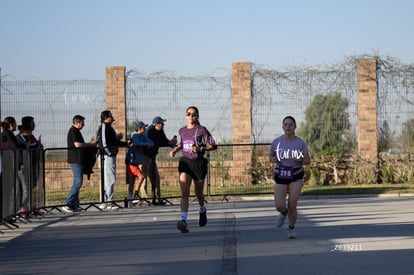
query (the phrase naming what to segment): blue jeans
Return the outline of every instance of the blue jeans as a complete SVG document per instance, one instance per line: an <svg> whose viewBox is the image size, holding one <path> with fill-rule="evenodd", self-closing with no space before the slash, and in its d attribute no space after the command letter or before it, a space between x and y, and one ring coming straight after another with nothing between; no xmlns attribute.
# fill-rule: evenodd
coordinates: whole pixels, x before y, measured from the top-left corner
<svg viewBox="0 0 414 275"><path fill-rule="evenodd" d="M84 164L70 164L70 167L73 173L73 181L72 186L65 201L65 205L73 208L74 207L78 207L79 205L79 193L80 189L82 186L83 182L83 178Z"/></svg>
<svg viewBox="0 0 414 275"><path fill-rule="evenodd" d="M105 155L104 158L104 178L105 198L105 202L110 202L114 201L114 186L116 178L116 156L111 156Z"/></svg>

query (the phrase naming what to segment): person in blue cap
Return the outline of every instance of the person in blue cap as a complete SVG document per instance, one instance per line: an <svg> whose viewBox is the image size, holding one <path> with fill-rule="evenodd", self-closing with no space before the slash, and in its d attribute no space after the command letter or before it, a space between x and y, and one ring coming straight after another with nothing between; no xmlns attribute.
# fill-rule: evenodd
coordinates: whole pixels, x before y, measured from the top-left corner
<svg viewBox="0 0 414 275"><path fill-rule="evenodd" d="M166 120L159 116L153 118L152 124L148 128L146 132L147 137L154 142L154 146L149 148L144 151L144 174L149 177L151 182L152 200L152 205L161 205L166 203L161 198L160 181L160 177L156 162L156 157L159 151L159 147L169 147L173 148L177 142L177 138L175 135L172 139L168 139L164 131L164 124Z"/></svg>
<svg viewBox="0 0 414 275"><path fill-rule="evenodd" d="M131 139L129 143L129 147L125 157L125 162L128 174L127 178L128 188L128 207L132 207L133 192L135 191L137 198L140 199L138 194L142 184L145 178L143 173L142 168L144 161L144 149L152 147L154 144L150 139L145 136L145 130L148 125L141 121L136 124L135 128L135 132L131 134Z"/></svg>

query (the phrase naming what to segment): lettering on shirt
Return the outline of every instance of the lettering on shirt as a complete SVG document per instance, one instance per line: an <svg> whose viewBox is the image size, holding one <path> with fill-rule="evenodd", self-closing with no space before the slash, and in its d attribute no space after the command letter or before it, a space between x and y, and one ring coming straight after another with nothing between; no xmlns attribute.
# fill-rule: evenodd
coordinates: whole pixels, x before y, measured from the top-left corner
<svg viewBox="0 0 414 275"><path fill-rule="evenodd" d="M279 162L284 159L299 159L304 157L303 152L304 151L287 149L280 148L280 142L279 142L275 151L276 156Z"/></svg>
<svg viewBox="0 0 414 275"><path fill-rule="evenodd" d="M196 129L194 136L194 141L191 142L193 142L191 145L193 144L198 147L205 146L208 144L216 144L216 141L214 137L212 136L200 135L199 137L198 133L198 129Z"/></svg>

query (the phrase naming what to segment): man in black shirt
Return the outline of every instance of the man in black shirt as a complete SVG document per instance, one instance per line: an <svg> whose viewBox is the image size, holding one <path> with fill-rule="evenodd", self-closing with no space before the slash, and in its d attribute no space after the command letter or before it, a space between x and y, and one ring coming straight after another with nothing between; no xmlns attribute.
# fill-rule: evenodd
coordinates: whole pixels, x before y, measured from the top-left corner
<svg viewBox="0 0 414 275"><path fill-rule="evenodd" d="M68 157L68 162L72 171L74 176L72 186L69 192L65 201L65 205L62 209L66 212L80 211L81 209L79 206L79 191L82 186L83 182L83 176L86 164L88 158L87 153L91 151L86 148L96 147L98 141L94 141L89 143L85 143L84 139L80 131L84 126L84 122L85 118L80 115L75 115L73 118L73 123L71 128L69 129L67 137Z"/></svg>

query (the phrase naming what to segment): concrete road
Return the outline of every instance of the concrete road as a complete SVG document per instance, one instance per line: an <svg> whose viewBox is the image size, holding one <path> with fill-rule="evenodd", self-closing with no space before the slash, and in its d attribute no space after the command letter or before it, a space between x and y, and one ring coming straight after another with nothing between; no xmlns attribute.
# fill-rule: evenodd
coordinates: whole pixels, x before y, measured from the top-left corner
<svg viewBox="0 0 414 275"><path fill-rule="evenodd" d="M276 212L271 198L259 200L246 200L208 203L208 225L202 228L198 226L198 206L194 203L190 205L189 222L190 233L183 234L176 230L176 223L180 215L179 204L164 206L145 206L101 212L94 208L79 213L65 214L55 211L40 219L32 219L30 223L18 223L19 229L0 228L0 274L7 274L213 274L402 274L414 274L414 197L387 197L366 196L362 197L337 197L301 198L298 209L299 213L296 229L297 239L287 239L286 225L282 228L276 228L275 223Z"/></svg>

